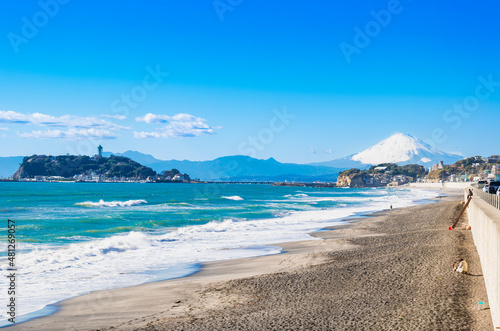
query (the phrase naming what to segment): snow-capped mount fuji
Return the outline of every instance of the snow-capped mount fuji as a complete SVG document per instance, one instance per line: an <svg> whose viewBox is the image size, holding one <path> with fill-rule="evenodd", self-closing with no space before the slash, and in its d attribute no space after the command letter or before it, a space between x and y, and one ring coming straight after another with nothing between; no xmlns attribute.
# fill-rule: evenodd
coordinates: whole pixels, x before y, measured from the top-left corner
<svg viewBox="0 0 500 331"><path fill-rule="evenodd" d="M364 151L352 156L351 159L366 164L374 165L384 163L411 164L416 164L439 163L439 161L447 161L446 158L452 158L454 163L463 157L442 152L436 149L409 134L397 133L389 138Z"/></svg>
<svg viewBox="0 0 500 331"><path fill-rule="evenodd" d="M395 163L399 165L414 164L418 164L429 167L442 161L446 164L452 164L464 157L458 155L446 153L436 149L419 139L409 134L397 133L387 139L361 152L344 158L326 162L316 163L315 165L327 166L339 168L366 168L370 166L385 163Z"/></svg>

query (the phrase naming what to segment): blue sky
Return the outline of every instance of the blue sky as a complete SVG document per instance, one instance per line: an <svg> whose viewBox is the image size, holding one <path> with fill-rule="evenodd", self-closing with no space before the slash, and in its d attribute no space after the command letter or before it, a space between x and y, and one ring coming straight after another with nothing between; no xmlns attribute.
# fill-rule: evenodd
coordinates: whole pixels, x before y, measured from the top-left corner
<svg viewBox="0 0 500 331"><path fill-rule="evenodd" d="M499 154L497 129L491 124L500 122L500 50L498 42L500 5L490 1L345 1L274 2L257 0L175 1L140 2L134 1L109 2L65 0L3 1L0 8L0 156L43 154L93 154L100 143L106 151L121 152L135 150L163 159L205 160L227 155L245 154L264 159L271 157L283 162L308 163L336 159L365 149L396 132L410 133L444 151L461 153L466 156Z"/></svg>

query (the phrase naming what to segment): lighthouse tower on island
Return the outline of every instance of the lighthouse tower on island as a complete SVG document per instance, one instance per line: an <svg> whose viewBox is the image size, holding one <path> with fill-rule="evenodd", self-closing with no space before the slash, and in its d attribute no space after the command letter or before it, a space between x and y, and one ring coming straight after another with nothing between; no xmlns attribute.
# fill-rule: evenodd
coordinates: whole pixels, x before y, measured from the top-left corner
<svg viewBox="0 0 500 331"><path fill-rule="evenodd" d="M98 147L98 156L101 157L102 157L102 154L103 148L100 144Z"/></svg>

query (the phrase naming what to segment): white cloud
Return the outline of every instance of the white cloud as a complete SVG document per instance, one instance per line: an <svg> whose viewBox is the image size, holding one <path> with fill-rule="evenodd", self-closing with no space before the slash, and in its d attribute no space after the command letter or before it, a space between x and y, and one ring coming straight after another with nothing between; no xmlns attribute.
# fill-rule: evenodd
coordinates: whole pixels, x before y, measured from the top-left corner
<svg viewBox="0 0 500 331"><path fill-rule="evenodd" d="M158 115L149 113L144 116L135 118L137 122L144 122L150 124L166 124L165 126L154 132L134 132L134 138L172 138L197 137L206 134L215 134L215 129L219 129L221 127L212 127L205 123L207 120L184 113L177 114L173 116L163 115Z"/></svg>
<svg viewBox="0 0 500 331"><path fill-rule="evenodd" d="M67 115L57 117L40 113L26 114L10 111L0 111L0 123L9 124L31 124L40 126L59 127L64 127L88 129L92 128L111 129L130 129L105 120L94 117L83 117Z"/></svg>
<svg viewBox="0 0 500 331"><path fill-rule="evenodd" d="M166 123L168 122L173 118L167 115L157 115L150 113L149 113L142 117L137 117L136 120L138 122L144 122L149 124L158 123Z"/></svg>
<svg viewBox="0 0 500 331"><path fill-rule="evenodd" d="M145 122L149 124L161 123L182 122L203 121L201 122L207 121L189 114L184 113L180 113L173 116L163 115L158 115L149 113L144 116L135 118L137 122Z"/></svg>
<svg viewBox="0 0 500 331"><path fill-rule="evenodd" d="M144 132L134 132L134 137L137 138L169 138L165 133L161 132L146 132L142 131Z"/></svg>
<svg viewBox="0 0 500 331"><path fill-rule="evenodd" d="M66 131L61 130L33 131L30 133L19 133L18 131L18 136L25 138L47 139L52 138L70 140L93 139L114 139L118 137L115 133L105 130L92 128L90 129L70 129Z"/></svg>
<svg viewBox="0 0 500 331"><path fill-rule="evenodd" d="M127 117L122 115L100 115L101 117L112 118L120 120L124 120L128 118Z"/></svg>
<svg viewBox="0 0 500 331"><path fill-rule="evenodd" d="M10 130L6 127L0 127L1 132L2 131L5 131Z"/></svg>

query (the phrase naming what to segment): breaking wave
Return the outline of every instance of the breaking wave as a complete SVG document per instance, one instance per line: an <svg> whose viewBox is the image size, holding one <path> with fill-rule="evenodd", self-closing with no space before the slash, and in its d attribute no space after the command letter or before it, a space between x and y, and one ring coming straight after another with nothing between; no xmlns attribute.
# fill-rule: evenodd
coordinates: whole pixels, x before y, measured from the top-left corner
<svg viewBox="0 0 500 331"><path fill-rule="evenodd" d="M143 204L147 204L147 200L139 200L117 201L109 201L107 202L101 199L99 202L93 202L89 201L85 202L77 203L75 205L87 207L127 207L139 205Z"/></svg>
<svg viewBox="0 0 500 331"><path fill-rule="evenodd" d="M245 200L239 196L222 196L222 198L230 200L239 201Z"/></svg>

